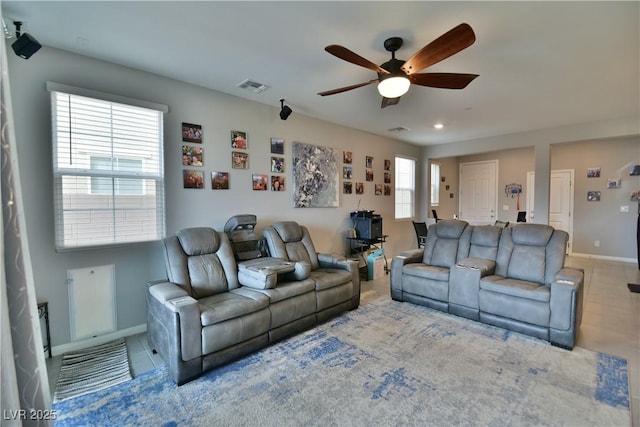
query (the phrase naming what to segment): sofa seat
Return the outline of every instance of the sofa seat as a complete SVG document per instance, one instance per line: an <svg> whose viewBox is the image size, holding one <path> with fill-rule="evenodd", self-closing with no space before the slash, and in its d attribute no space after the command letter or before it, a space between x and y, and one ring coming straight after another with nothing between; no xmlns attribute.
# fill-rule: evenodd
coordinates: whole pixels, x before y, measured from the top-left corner
<svg viewBox="0 0 640 427"><path fill-rule="evenodd" d="M315 321L316 304L315 287L315 282L309 278L301 281L285 282L279 282L276 288L255 291L268 297L270 301L269 309L271 312L271 328L273 329L304 319L302 329L307 328L306 323ZM310 316L310 319L305 319Z"/></svg>
<svg viewBox="0 0 640 427"><path fill-rule="evenodd" d="M480 280L480 289L494 292L516 297L524 298L542 302L549 303L551 294L549 286L544 286L537 283L514 279L510 279L494 275L485 277Z"/></svg>
<svg viewBox="0 0 640 427"><path fill-rule="evenodd" d="M403 269L404 280L403 287L403 292L441 301L447 301L449 289L449 279L450 269L442 267L427 265L419 263L405 265Z"/></svg>
<svg viewBox="0 0 640 427"><path fill-rule="evenodd" d="M201 324L203 327L219 323L266 309L269 304L269 298L257 292L241 288L199 299Z"/></svg>
<svg viewBox="0 0 640 427"><path fill-rule="evenodd" d="M335 269L317 269L319 270L312 271L310 277L315 283L315 291L323 291L350 282L352 278L350 271Z"/></svg>

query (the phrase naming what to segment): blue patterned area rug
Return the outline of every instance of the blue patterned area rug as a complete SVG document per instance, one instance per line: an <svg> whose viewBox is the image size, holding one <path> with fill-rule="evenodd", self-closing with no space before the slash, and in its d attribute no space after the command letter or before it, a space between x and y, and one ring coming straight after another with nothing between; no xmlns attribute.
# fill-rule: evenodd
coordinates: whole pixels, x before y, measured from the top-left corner
<svg viewBox="0 0 640 427"><path fill-rule="evenodd" d="M631 425L627 365L625 359L577 348L569 352L535 339L407 303L394 302L385 297L364 304L358 309L205 375L180 387L170 381L164 368L158 368L110 389L56 404L57 425L110 426L116 425L271 426L331 425L350 426L432 425L437 426L460 425L590 425Z"/></svg>

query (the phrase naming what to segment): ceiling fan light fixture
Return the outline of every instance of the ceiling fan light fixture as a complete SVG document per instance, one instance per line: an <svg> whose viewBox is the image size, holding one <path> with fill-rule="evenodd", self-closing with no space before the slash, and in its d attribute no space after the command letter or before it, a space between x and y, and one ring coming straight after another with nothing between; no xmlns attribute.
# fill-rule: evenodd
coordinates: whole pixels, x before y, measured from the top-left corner
<svg viewBox="0 0 640 427"><path fill-rule="evenodd" d="M378 90L381 96L388 98L396 98L401 96L405 94L408 90L410 86L410 80L405 76L391 76L382 79L378 85Z"/></svg>

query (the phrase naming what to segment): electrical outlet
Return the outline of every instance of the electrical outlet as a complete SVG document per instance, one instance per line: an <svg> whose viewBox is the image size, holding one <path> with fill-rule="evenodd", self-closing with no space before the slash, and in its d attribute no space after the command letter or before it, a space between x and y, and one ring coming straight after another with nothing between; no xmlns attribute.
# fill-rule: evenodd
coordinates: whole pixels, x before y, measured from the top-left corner
<svg viewBox="0 0 640 427"><path fill-rule="evenodd" d="M503 211L508 211L509 209L509 205L503 205Z"/></svg>
<svg viewBox="0 0 640 427"><path fill-rule="evenodd" d="M627 205L621 205L620 208L620 212L627 213L629 212L629 206Z"/></svg>
<svg viewBox="0 0 640 427"><path fill-rule="evenodd" d="M596 247L600 247L600 242L599 240L595 240L594 245Z"/></svg>

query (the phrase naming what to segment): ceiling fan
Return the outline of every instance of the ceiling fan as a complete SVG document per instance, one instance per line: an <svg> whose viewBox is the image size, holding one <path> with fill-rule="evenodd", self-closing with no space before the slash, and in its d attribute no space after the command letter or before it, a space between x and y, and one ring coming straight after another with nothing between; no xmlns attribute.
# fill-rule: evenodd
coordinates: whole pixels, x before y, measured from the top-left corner
<svg viewBox="0 0 640 427"><path fill-rule="evenodd" d="M348 86L318 93L322 96L333 95L369 85L378 82L378 90L383 98L381 108L397 104L402 96L407 92L411 84L438 88L453 89L463 89L479 75L473 74L449 73L417 73L422 70L441 61L473 44L475 40L475 35L471 27L467 23L462 23L422 48L406 61L395 58L395 52L403 45L403 39L399 37L392 37L384 41L384 48L392 54L392 59L379 66L344 47L339 45L329 45L324 49L329 53L346 61L377 72L379 78Z"/></svg>

